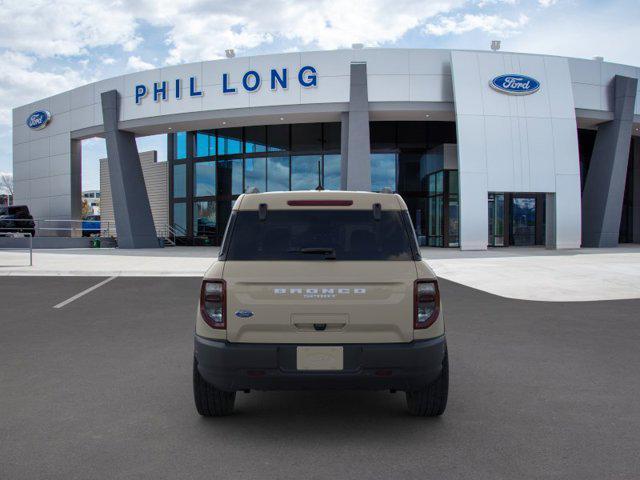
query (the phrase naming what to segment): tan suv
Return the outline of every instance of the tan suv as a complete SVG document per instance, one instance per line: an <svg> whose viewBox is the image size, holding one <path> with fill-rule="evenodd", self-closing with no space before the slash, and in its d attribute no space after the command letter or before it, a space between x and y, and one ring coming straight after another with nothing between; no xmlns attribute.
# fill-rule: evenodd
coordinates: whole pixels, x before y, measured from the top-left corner
<svg viewBox="0 0 640 480"><path fill-rule="evenodd" d="M433 272L422 259L406 205L398 194L337 191L293 191L241 195L235 202L218 258L205 274L196 321L193 379L196 409L203 416L218 416L232 413L236 391L322 389L405 390L409 413L421 416L438 416L445 411L448 392L448 362L443 315L437 280Z"/></svg>

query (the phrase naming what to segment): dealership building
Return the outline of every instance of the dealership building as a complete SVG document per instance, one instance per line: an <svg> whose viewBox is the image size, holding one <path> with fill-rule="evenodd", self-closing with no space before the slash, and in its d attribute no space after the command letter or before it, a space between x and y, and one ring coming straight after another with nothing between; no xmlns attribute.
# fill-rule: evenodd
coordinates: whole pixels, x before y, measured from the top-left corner
<svg viewBox="0 0 640 480"><path fill-rule="evenodd" d="M96 82L13 109L13 166L16 204L27 204L36 219L79 220L81 209L81 140L93 137L105 137L108 158L102 162L102 208L112 214L120 248L156 247L165 227L190 244L219 244L235 198L249 189L263 191L307 189L393 191L405 198L421 245L481 250L491 246L545 245L549 248L603 247L640 241L640 68L603 61L505 52L415 49L355 49L277 54L199 62L134 73ZM154 170L155 154L138 154L135 137L168 133L168 163Z"/></svg>

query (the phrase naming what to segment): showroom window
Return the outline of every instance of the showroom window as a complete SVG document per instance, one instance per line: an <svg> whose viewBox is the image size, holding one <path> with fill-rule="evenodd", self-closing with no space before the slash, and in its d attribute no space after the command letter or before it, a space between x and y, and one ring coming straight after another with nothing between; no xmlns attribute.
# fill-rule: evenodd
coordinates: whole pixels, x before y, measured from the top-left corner
<svg viewBox="0 0 640 480"><path fill-rule="evenodd" d="M339 189L341 161L340 150L341 123L286 124L244 127L177 133L169 136L171 171L172 223L184 228L185 244L219 244L235 199L249 188L257 188L260 192L271 191L287 191L291 189L316 189L321 177L325 189Z"/></svg>
<svg viewBox="0 0 640 480"><path fill-rule="evenodd" d="M186 179L187 175L186 173L187 165L184 163L180 164L175 164L173 167L173 196L176 198L183 198L187 196L186 183Z"/></svg>
<svg viewBox="0 0 640 480"><path fill-rule="evenodd" d="M204 131L202 132L198 132L195 136L196 141L195 154L196 157L203 157L212 156L216 154L215 133L212 131Z"/></svg>
<svg viewBox="0 0 640 480"><path fill-rule="evenodd" d="M216 195L216 161L206 161L204 162L198 162L194 164L194 196L198 197L205 196L212 196Z"/></svg>
<svg viewBox="0 0 640 480"><path fill-rule="evenodd" d="M455 122L417 121L383 121L370 123L371 167L372 191L378 191L387 188L400 194L406 202L420 245L452 247L459 245L459 226L458 175L454 167L445 168L443 144L456 144Z"/></svg>

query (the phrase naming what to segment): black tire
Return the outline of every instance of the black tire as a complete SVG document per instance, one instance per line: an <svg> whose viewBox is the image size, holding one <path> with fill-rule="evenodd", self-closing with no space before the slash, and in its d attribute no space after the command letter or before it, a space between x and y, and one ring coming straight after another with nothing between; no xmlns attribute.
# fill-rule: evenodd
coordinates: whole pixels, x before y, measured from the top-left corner
<svg viewBox="0 0 640 480"><path fill-rule="evenodd" d="M206 417L216 417L228 415L232 413L234 408L236 392L226 392L218 389L205 381L199 373L196 361L194 357L193 368L193 386L195 405L199 414Z"/></svg>
<svg viewBox="0 0 640 480"><path fill-rule="evenodd" d="M433 417L442 415L446 408L448 396L449 377L448 354L446 350L442 366L442 370L438 378L423 390L411 392L406 392L407 409L412 416Z"/></svg>

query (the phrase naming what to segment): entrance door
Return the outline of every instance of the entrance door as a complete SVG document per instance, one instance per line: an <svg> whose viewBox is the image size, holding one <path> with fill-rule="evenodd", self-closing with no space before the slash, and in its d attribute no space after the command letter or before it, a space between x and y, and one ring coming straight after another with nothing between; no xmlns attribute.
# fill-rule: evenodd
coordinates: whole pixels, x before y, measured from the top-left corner
<svg viewBox="0 0 640 480"><path fill-rule="evenodd" d="M513 196L511 204L511 239L512 245L519 246L531 246L536 245L536 220L537 204L535 196Z"/></svg>
<svg viewBox="0 0 640 480"><path fill-rule="evenodd" d="M488 202L488 216L489 222L488 241L488 245L494 247L501 246L505 246L505 203L505 195L501 193L489 193Z"/></svg>

